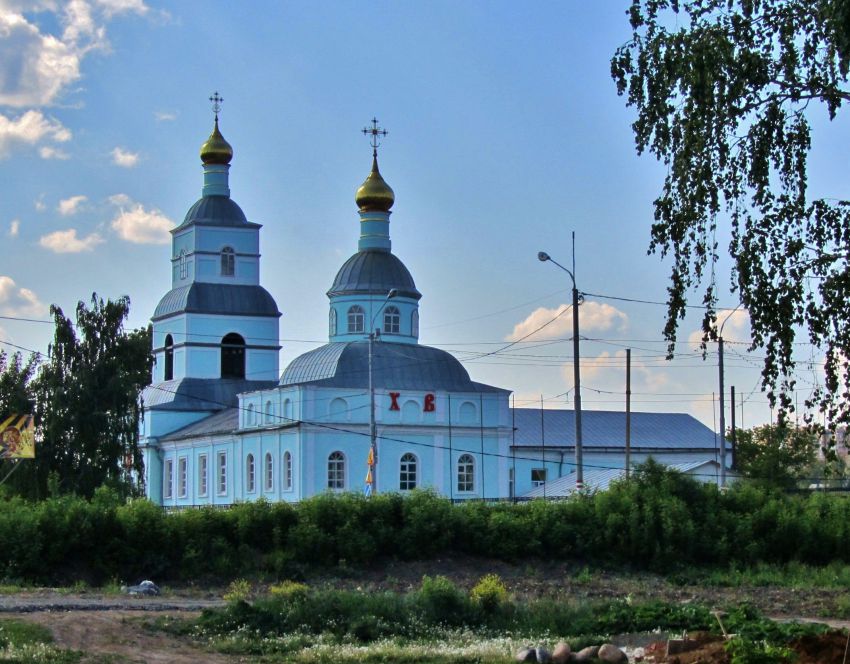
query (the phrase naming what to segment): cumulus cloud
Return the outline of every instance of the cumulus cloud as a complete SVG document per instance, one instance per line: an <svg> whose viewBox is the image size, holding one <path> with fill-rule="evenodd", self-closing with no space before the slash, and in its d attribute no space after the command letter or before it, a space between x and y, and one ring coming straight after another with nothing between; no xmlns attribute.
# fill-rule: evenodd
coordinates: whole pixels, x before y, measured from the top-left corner
<svg viewBox="0 0 850 664"><path fill-rule="evenodd" d="M104 242L103 238L97 233L92 233L83 238L78 238L76 229L71 228L66 230L58 231L42 236L38 242L41 246L55 253L78 253L91 251L98 245Z"/></svg>
<svg viewBox="0 0 850 664"><path fill-rule="evenodd" d="M10 222L9 230L8 233L9 237L18 237L19 233L20 225L20 220L15 219Z"/></svg>
<svg viewBox="0 0 850 664"><path fill-rule="evenodd" d="M563 304L554 309L542 307L535 310L526 318L515 326L511 334L505 338L509 341L514 341L525 337L544 325L533 337L537 340L541 340L572 336L572 313L570 305ZM589 331L624 330L628 324L628 316L608 303L586 302L580 306L580 325L582 334Z"/></svg>
<svg viewBox="0 0 850 664"><path fill-rule="evenodd" d="M48 159L66 160L70 159L70 154L63 150L50 146L43 146L39 148L39 155L44 159Z"/></svg>
<svg viewBox="0 0 850 664"><path fill-rule="evenodd" d="M117 194L110 197L110 202L120 208L111 223L112 229L123 239L130 242L140 244L168 244L171 240L169 232L175 224L158 210L154 209L147 210L142 204L133 201L125 194Z"/></svg>
<svg viewBox="0 0 850 664"><path fill-rule="evenodd" d="M71 132L58 121L54 119L45 117L40 111L30 110L16 118L6 117L0 113L0 159L7 157L16 146L34 146L43 142L64 143L71 139ZM45 158L50 158L50 155L41 154Z"/></svg>
<svg viewBox="0 0 850 664"><path fill-rule="evenodd" d="M116 165L126 168L130 168L135 167L139 159L139 154L123 149L120 147L116 147L112 150L111 154L113 161Z"/></svg>
<svg viewBox="0 0 850 664"><path fill-rule="evenodd" d="M155 111L154 113L155 119L159 122L170 121L174 121L177 117L177 113L173 112L163 111Z"/></svg>
<svg viewBox="0 0 850 664"><path fill-rule="evenodd" d="M75 214L80 211L80 208L83 203L89 199L84 195L76 195L68 198L60 200L56 210L63 216L70 216Z"/></svg>
<svg viewBox="0 0 850 664"><path fill-rule="evenodd" d="M34 292L26 288L19 287L11 277L0 275L0 314L8 316L29 317L36 317L44 314L47 308L38 298Z"/></svg>
<svg viewBox="0 0 850 664"><path fill-rule="evenodd" d="M619 350L613 353L606 351L596 356L582 357L581 363L582 381L594 381L594 387L613 391L617 393L624 392L626 369L626 350ZM663 387L673 391L669 374L665 365L654 362L650 363L633 356L631 363L632 376L631 381L633 391L648 393L659 392ZM562 370L565 380L572 382L573 376L573 364L564 364Z"/></svg>
<svg viewBox="0 0 850 664"><path fill-rule="evenodd" d="M115 15L124 13L147 14L148 8L142 0L70 0L61 4L52 2L37 2L22 3L15 0L6 0L0 4L0 105L16 107L51 105L71 86L81 78L81 64L86 55L95 50L108 50L109 46L106 33L106 23ZM58 28L53 32L43 31L39 25L28 18L35 13L53 13Z"/></svg>
<svg viewBox="0 0 850 664"><path fill-rule="evenodd" d="M734 342L751 343L751 337L750 320L748 312L742 309L732 311L731 315L724 311L719 312L718 317L718 327L722 326L723 330L723 337L725 341ZM700 328L691 332L688 337L688 342L691 347L696 347L700 345L704 334Z"/></svg>

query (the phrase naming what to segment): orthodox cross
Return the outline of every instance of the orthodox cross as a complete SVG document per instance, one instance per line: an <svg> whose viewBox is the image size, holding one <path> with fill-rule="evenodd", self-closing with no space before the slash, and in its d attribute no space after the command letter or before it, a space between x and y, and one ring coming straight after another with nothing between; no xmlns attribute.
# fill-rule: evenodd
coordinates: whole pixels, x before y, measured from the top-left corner
<svg viewBox="0 0 850 664"><path fill-rule="evenodd" d="M389 133L384 129L379 127L377 119L373 117L371 122L372 126L363 128L362 133L370 138L370 143L373 148L373 156L377 157L377 147L380 147L379 137L384 137Z"/></svg>
<svg viewBox="0 0 850 664"><path fill-rule="evenodd" d="M221 109L221 104L224 100L216 90L209 99L212 103L212 110L214 111L216 120L218 119L218 115Z"/></svg>

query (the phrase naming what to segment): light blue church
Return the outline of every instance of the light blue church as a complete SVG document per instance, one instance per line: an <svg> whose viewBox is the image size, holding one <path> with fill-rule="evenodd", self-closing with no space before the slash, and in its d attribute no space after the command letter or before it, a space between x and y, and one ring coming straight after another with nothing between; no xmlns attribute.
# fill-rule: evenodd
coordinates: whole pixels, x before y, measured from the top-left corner
<svg viewBox="0 0 850 664"><path fill-rule="evenodd" d="M510 409L508 390L475 382L457 359L445 351L419 344L419 290L404 263L392 252L389 222L395 194L380 174L375 149L370 174L355 194L360 228L357 250L340 268L329 289L329 342L296 358L281 374L278 361L280 312L274 298L260 284L260 224L250 222L230 195L229 173L233 150L219 131L217 112L213 132L200 150L203 167L202 195L172 232L171 287L153 313L154 381L144 392L141 438L147 496L166 507L225 505L262 498L272 501L297 501L327 491L405 492L423 486L455 499L520 497L572 472L573 443L562 410L554 430L529 409ZM632 449L636 456L652 454L663 461L707 461L716 456L712 431L688 415L632 414L655 418L651 426L637 427ZM609 426L623 413L585 412L585 457L601 467L623 467L621 425ZM373 120L372 139L381 133Z"/></svg>

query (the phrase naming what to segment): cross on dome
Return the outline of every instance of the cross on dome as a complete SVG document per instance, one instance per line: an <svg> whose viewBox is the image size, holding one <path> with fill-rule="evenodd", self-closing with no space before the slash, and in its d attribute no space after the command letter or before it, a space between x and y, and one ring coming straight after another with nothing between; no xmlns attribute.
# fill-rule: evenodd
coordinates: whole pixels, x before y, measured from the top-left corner
<svg viewBox="0 0 850 664"><path fill-rule="evenodd" d="M361 132L370 139L370 143L373 148L373 156L377 156L377 149L381 144L379 141L379 137L384 137L388 135L388 131L378 126L378 121L374 116L371 122L372 127L364 127Z"/></svg>
<svg viewBox="0 0 850 664"><path fill-rule="evenodd" d="M212 102L212 109L214 112L216 119L218 119L218 115L221 109L221 104L224 100L216 90L210 98L209 96L209 101Z"/></svg>

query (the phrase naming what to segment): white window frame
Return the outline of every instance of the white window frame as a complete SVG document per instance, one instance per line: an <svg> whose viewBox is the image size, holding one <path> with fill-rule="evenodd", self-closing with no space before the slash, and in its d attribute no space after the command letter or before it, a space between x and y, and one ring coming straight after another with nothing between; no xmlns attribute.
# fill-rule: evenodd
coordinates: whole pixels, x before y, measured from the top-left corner
<svg viewBox="0 0 850 664"><path fill-rule="evenodd" d="M397 306L389 306L384 308L384 319L383 332L387 334L400 334L400 320L401 316L400 311Z"/></svg>
<svg viewBox="0 0 850 664"><path fill-rule="evenodd" d="M334 337L337 333L337 312L332 306L329 313L329 335Z"/></svg>
<svg viewBox="0 0 850 664"><path fill-rule="evenodd" d="M221 276L226 276L230 277L235 276L235 252L233 248L229 246L227 246L221 249Z"/></svg>
<svg viewBox="0 0 850 664"><path fill-rule="evenodd" d="M548 477L547 469L545 467L541 468L531 468L531 484L533 488L539 487L543 485L547 481ZM538 479L535 479L535 473L539 474L538 475ZM540 474L542 474L542 481L540 478Z"/></svg>
<svg viewBox="0 0 850 664"><path fill-rule="evenodd" d="M462 454L458 459L456 469L457 492L462 493L473 493L475 490L475 459L473 455L469 454Z"/></svg>
<svg viewBox="0 0 850 664"><path fill-rule="evenodd" d="M419 337L419 315L418 310L414 310L411 315L411 335L415 337Z"/></svg>
<svg viewBox="0 0 850 664"><path fill-rule="evenodd" d="M332 491L344 491L346 487L346 459L343 452L337 450L328 455L327 466L327 488Z"/></svg>
<svg viewBox="0 0 850 664"><path fill-rule="evenodd" d="M264 457L264 480L265 478L264 489L267 492L271 492L274 488L274 467L273 458L270 452L267 452Z"/></svg>
<svg viewBox="0 0 850 664"><path fill-rule="evenodd" d="M188 459L185 455L178 458L177 483L177 493L179 498L186 498L188 495Z"/></svg>
<svg viewBox="0 0 850 664"><path fill-rule="evenodd" d="M179 274L181 279L186 279L188 276L188 268L187 257L185 249L181 249L179 256Z"/></svg>
<svg viewBox="0 0 850 664"><path fill-rule="evenodd" d="M174 460L170 458L165 460L164 469L164 477L163 496L167 499L173 499L174 464Z"/></svg>
<svg viewBox="0 0 850 664"><path fill-rule="evenodd" d="M248 454L246 457L245 471L246 475L246 493L254 493L256 490L255 460L253 454Z"/></svg>
<svg viewBox="0 0 850 664"><path fill-rule="evenodd" d="M227 464L228 466L227 454L226 450L217 453L217 491L218 495L226 495L228 489Z"/></svg>
<svg viewBox="0 0 850 664"><path fill-rule="evenodd" d="M207 496L208 490L208 454L200 454L198 457L198 496L203 497Z"/></svg>
<svg viewBox="0 0 850 664"><path fill-rule="evenodd" d="M418 487L418 472L419 468L418 459L415 454L408 452L401 456L399 464L399 487L400 491L410 491Z"/></svg>
<svg viewBox="0 0 850 664"><path fill-rule="evenodd" d="M348 309L347 316L347 332L350 334L360 334L364 332L365 328L365 311L360 305L353 305Z"/></svg>
<svg viewBox="0 0 850 664"><path fill-rule="evenodd" d="M293 475L292 454L288 450L284 452L283 461L283 487L284 491L292 491L293 487Z"/></svg>

